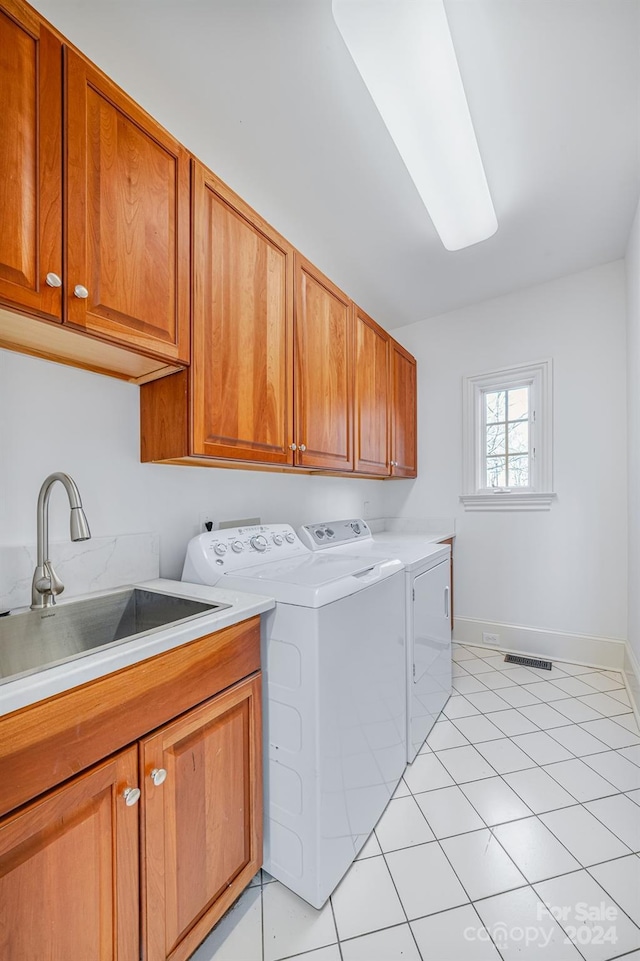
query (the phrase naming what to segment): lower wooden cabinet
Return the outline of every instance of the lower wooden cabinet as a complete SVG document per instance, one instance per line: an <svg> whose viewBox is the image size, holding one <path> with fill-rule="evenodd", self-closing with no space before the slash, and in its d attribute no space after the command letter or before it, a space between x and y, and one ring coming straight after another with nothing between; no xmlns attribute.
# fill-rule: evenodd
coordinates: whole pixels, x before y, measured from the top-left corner
<svg viewBox="0 0 640 961"><path fill-rule="evenodd" d="M24 961L45 958L54 961L136 961L139 957L139 913L138 806L127 804L122 792L138 783L137 751L133 746L0 821L0 957L5 961Z"/></svg>
<svg viewBox="0 0 640 961"><path fill-rule="evenodd" d="M259 653L259 621L254 618L84 686L99 713L98 686L114 678L121 693L122 711L129 714L129 745L0 818L0 960L7 961L186 961L262 865L262 761L261 676L258 669L243 677L241 664L255 664ZM102 746L79 711L69 715L75 704L72 691L0 719L0 753L4 780L19 779L27 734L11 736L13 719L21 718L20 731L29 729L28 712L52 705L47 727L40 727L40 743L25 748L24 759L36 763L43 750L58 758L56 770L67 769L65 748L55 738L69 720L71 742L95 744L94 762ZM189 683L188 666L199 650L212 653L200 672L216 694L180 712ZM170 700L158 686L144 692L145 679L153 681L156 662L163 671L183 672L183 684ZM127 693L134 691L149 720L143 734L134 711L126 712ZM167 722L158 727L159 710Z"/></svg>
<svg viewBox="0 0 640 961"><path fill-rule="evenodd" d="M144 880L143 925L146 961L186 960L258 870L262 862L262 820L260 679L252 677L140 742L140 755L143 789L142 819Z"/></svg>

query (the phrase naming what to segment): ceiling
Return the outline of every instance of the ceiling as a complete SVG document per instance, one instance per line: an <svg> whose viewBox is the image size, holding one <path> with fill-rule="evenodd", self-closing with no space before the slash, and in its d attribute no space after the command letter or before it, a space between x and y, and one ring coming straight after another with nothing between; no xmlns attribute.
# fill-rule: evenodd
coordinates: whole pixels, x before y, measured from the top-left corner
<svg viewBox="0 0 640 961"><path fill-rule="evenodd" d="M444 0L499 226L493 238L465 250L447 253L343 43L331 16L331 0L36 0L34 6L384 326L390 329L623 256L640 189L640 0Z"/></svg>

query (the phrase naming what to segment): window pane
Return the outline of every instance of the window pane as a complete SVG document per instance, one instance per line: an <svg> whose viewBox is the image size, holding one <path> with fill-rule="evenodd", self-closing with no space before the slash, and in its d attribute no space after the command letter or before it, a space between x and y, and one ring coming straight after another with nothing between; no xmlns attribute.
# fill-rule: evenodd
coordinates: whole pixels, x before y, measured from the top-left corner
<svg viewBox="0 0 640 961"><path fill-rule="evenodd" d="M488 425L486 431L486 453L487 457L495 455L502 455L506 453L505 444L505 425Z"/></svg>
<svg viewBox="0 0 640 961"><path fill-rule="evenodd" d="M499 391L497 392L489 392L485 393L486 420L486 424L505 421L506 403L506 391Z"/></svg>
<svg viewBox="0 0 640 961"><path fill-rule="evenodd" d="M487 487L506 487L506 457L487 457Z"/></svg>
<svg viewBox="0 0 640 961"><path fill-rule="evenodd" d="M529 459L528 455L513 456L509 458L508 475L508 486L513 487L518 487L529 486Z"/></svg>
<svg viewBox="0 0 640 961"><path fill-rule="evenodd" d="M508 425L508 445L510 454L527 453L529 448L529 425L528 421L524 421Z"/></svg>
<svg viewBox="0 0 640 961"><path fill-rule="evenodd" d="M529 414L529 387L514 389L508 391L508 420L510 421L527 418Z"/></svg>

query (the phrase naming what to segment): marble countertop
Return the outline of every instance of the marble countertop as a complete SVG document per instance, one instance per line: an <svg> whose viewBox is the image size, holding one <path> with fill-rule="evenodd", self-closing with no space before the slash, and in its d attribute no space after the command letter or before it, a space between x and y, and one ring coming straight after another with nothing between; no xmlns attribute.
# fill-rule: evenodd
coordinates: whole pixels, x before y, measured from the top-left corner
<svg viewBox="0 0 640 961"><path fill-rule="evenodd" d="M61 664L50 666L36 672L0 681L0 716L7 714L162 653L198 638L272 609L275 605L273 598L230 590L158 578L131 585L126 585L201 601L231 605L225 608L127 640L118 641ZM74 597L65 602L72 603L86 598ZM105 591L90 595L110 593ZM61 599L58 604L66 603Z"/></svg>

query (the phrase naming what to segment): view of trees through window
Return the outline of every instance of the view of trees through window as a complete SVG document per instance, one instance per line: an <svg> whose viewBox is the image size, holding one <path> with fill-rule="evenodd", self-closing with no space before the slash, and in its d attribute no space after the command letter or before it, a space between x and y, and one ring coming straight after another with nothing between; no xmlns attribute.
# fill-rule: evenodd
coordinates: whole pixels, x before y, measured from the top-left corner
<svg viewBox="0 0 640 961"><path fill-rule="evenodd" d="M530 483L530 473L529 386L523 386L501 390L484 392L485 416L486 487L491 488L504 488L527 487Z"/></svg>

